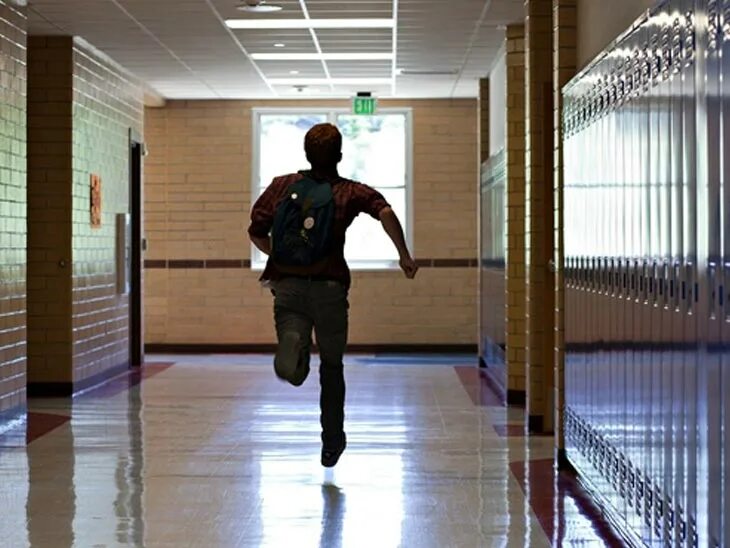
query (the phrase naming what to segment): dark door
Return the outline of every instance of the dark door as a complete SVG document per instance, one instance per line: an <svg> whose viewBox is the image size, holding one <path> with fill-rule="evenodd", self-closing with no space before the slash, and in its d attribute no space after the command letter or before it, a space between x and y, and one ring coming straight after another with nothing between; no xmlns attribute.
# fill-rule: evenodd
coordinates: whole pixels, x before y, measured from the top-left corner
<svg viewBox="0 0 730 548"><path fill-rule="evenodd" d="M130 140L130 229L130 302L130 358L132 366L142 366L144 359L143 320L143 253L144 249L143 234L143 157L144 147L139 136L132 133Z"/></svg>

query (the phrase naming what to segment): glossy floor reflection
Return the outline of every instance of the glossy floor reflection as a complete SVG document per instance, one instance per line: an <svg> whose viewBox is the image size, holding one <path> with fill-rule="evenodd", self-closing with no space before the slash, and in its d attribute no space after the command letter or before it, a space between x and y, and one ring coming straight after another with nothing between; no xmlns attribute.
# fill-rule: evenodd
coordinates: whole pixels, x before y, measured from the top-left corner
<svg viewBox="0 0 730 548"><path fill-rule="evenodd" d="M472 361L456 358L399 360L352 358L348 360L347 450L335 470L324 470L319 464L318 386L316 373L298 390L275 379L267 357L225 356L149 357L156 365L75 399L73 405L59 400L32 401L29 423L0 434L0 546L79 547L106 546L237 547L480 547L573 545L600 546L617 542L593 521L591 511L570 502L576 495L552 474L548 459L552 454L552 438L514 435L521 411L504 409L488 397L474 397L475 385L454 368ZM520 474L520 463L543 463L540 473Z"/></svg>

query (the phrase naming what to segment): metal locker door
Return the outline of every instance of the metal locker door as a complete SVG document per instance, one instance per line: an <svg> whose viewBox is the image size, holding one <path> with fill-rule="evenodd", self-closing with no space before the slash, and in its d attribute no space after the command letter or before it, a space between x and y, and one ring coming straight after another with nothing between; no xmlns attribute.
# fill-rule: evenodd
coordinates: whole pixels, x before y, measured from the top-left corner
<svg viewBox="0 0 730 548"><path fill-rule="evenodd" d="M580 347L578 377L578 391L576 395L576 411L581 422L585 420L589 398L589 370L590 366L588 348L589 339L588 318L589 311L588 290L588 260L585 252L584 237L586 209L587 205L585 198L585 185L586 161L584 148L587 132L584 121L580 131L576 138L576 160L578 167L575 190L576 202L576 238L580 269L580 289L577 295L579 302L579 313L586 321L578 324ZM586 447L582 438L578 457L581 465L585 471L585 455ZM581 116L585 119L585 98L581 92Z"/></svg>
<svg viewBox="0 0 730 548"><path fill-rule="evenodd" d="M721 497L721 418L720 414L721 398L720 360L718 349L720 341L720 322L718 290L719 270L721 266L721 237L720 214L721 194L719 174L720 166L720 135L719 68L719 0L709 0L704 3L705 17L701 20L707 22L707 28L702 29L701 39L698 43L698 68L701 75L704 68L704 78L696 81L704 85L698 90L698 180L700 192L698 202L698 218L707 219L703 230L700 250L704 253L705 257L700 256L701 311L700 320L705 326L702 339L703 349L699 371L699 421L700 445L698 470L700 503L698 517L701 543L711 546L719 546L721 538L721 519L720 515Z"/></svg>
<svg viewBox="0 0 730 548"><path fill-rule="evenodd" d="M671 316L668 310L668 276L671 244L670 239L669 218L671 195L669 175L670 163L669 145L671 141L669 130L669 102L668 83L669 27L665 24L656 26L657 38L653 71L654 85L655 136L657 140L653 147L657 155L655 163L655 193L658 206L656 224L657 236L656 271L654 307L657 318L655 341L656 354L654 362L655 418L654 501L653 525L655 537L663 543L668 539L666 518L667 498L667 485L672 479L667 473L668 440L671 415L668 410L671 375L671 355L667 350L671 335ZM656 21L667 21L669 5L665 3L655 14Z"/></svg>
<svg viewBox="0 0 730 548"><path fill-rule="evenodd" d="M588 291L588 339L589 343L588 354L588 397L585 410L586 415L585 419L592 428L596 428L597 418L600 402L598 390L600 369L598 359L597 343L600 329L598 311L600 307L598 303L596 294L598 287L598 259L595 252L595 247L599 247L603 243L597 238L596 245L588 255L589 286ZM589 172L589 166L585 164L586 172L586 184L584 198L589 206L588 210L593 219L598 219L600 212L600 204L590 199L593 191L597 186L597 171ZM598 142L598 120L595 99L595 90L590 96L591 104L591 117L589 126L586 133L589 139L585 146ZM600 480L595 472L596 461L598 454L595 439L591 439L588 449L588 459L590 463L590 480L600 489ZM594 166L598 160L598 149L589 150L588 154ZM586 220L586 228L588 228L589 216Z"/></svg>
<svg viewBox="0 0 730 548"><path fill-rule="evenodd" d="M632 499L632 509L627 517L630 529L638 535L641 528L643 498L640 479L643 472L643 459L640 442L643 438L643 413L641 405L642 378L641 357L642 308L641 295L643 284L641 277L643 246L642 228L643 216L642 206L643 189L640 176L641 168L641 82L641 33L635 32L629 36L626 46L631 58L627 68L629 101L627 108L625 129L626 135L625 151L629 159L628 174L630 197L631 241L630 266L631 270L629 310L630 342L628 356L629 369L628 380L630 391L627 413L629 424L627 433L631 471L629 477L629 482Z"/></svg>
<svg viewBox="0 0 730 548"><path fill-rule="evenodd" d="M642 481L643 497L643 517L642 537L647 545L652 542L653 480L653 422L654 416L653 403L653 319L653 254L655 250L653 240L655 236L652 182L652 163L655 157L652 150L653 123L652 106L651 60L652 34L650 25L646 24L642 26L640 42L642 49L642 87L640 127L641 150L642 152L639 177L642 185L642 268L643 284L642 293L641 366L642 384L641 403L644 422L643 427L642 451L644 464Z"/></svg>
<svg viewBox="0 0 730 548"><path fill-rule="evenodd" d="M682 149L683 155L682 199L683 213L682 220L685 261L683 266L681 292L684 314L684 328L686 347L684 366L684 392L683 402L684 426L682 438L684 442L683 461L684 468L683 475L684 507L678 507L679 522L686 524L680 535L689 547L698 546L697 515L697 377L699 353L698 322L697 249L698 226L697 217L697 178L696 145L697 135L696 112L697 79L695 17L694 0L682 0L683 16L681 21L682 33L681 43L683 68L682 81L682 123L684 142Z"/></svg>
<svg viewBox="0 0 730 548"><path fill-rule="evenodd" d="M720 514L722 521L722 545L727 546L730 542L730 473L730 399L730 324L730 290L730 219L728 219L728 207L730 207L730 167L725 156L725 148L730 141L730 106L729 99L730 89L728 81L730 77L730 9L730 0L723 0L719 29L721 48L721 76L720 102L721 114L720 118L722 142L724 146L721 151L722 172L720 172L722 192L723 215L721 221L724 247L723 252L721 303L723 308L721 321L722 335L722 362L721 366L722 388L722 430L724 434L721 460L723 483L721 490L722 496Z"/></svg>
<svg viewBox="0 0 730 548"><path fill-rule="evenodd" d="M673 0L670 5L671 37L671 70L669 83L670 111L670 154L671 204L670 221L671 233L670 312L672 316L671 329L671 352L672 358L670 399L671 403L671 420L668 453L665 458L669 459L667 472L672 478L667 486L669 503L667 525L670 532L672 546L682 546L682 520L679 509L686 507L684 492L684 462L683 453L684 447L683 432L684 426L683 403L684 347L685 337L681 285L684 257L683 226L683 161L682 84L683 70L681 40L681 28L682 6L680 0Z"/></svg>
<svg viewBox="0 0 730 548"><path fill-rule="evenodd" d="M566 455L571 458L574 451L572 420L571 410L573 405L574 376L574 319L575 305L573 297L575 281L575 273L574 254L572 244L572 221L571 217L573 208L572 195L573 140L572 129L569 121L572 116L574 106L572 96L569 91L564 93L563 100L563 118L560 122L562 127L564 158L568 161L564 161L563 213L564 276L565 282L564 290L565 350L564 379L565 402L566 410L562 427L565 433L565 447Z"/></svg>
<svg viewBox="0 0 730 548"><path fill-rule="evenodd" d="M599 379L596 391L599 401L597 412L597 430L601 444L599 448L599 479L603 497L610 505L614 502L611 495L611 487L607 477L608 453L605 443L610 434L611 382L611 358L610 343L611 321L611 306L607 280L610 267L609 262L612 223L610 203L611 191L611 173L609 127L609 116L606 93L609 75L607 57L598 66L601 82L598 91L599 95L600 115L598 123L598 145L599 166L598 173L600 194L597 198L601 209L599 219L600 235L599 262L599 285L597 293L598 336L597 341L599 348Z"/></svg>
<svg viewBox="0 0 730 548"><path fill-rule="evenodd" d="M672 499L672 456L671 443L672 417L671 408L673 356L672 352L673 320L670 296L670 274L673 255L671 222L672 202L672 188L671 171L672 163L671 146L672 142L671 127L671 26L665 22L671 21L671 4L668 2L663 5L658 16L665 23L659 28L660 36L659 82L657 88L658 92L660 152L659 172L660 214L660 257L658 286L659 310L661 317L659 345L661 360L659 373L660 383L659 387L661 422L661 437L659 445L660 462L659 473L657 478L656 527L657 534L664 544L670 543L673 537L669 520L670 514L669 510Z"/></svg>
<svg viewBox="0 0 730 548"><path fill-rule="evenodd" d="M626 382L625 389L627 393L625 434L626 452L629 469L629 477L627 525L629 530L636 531L639 526L639 515L636 511L639 500L637 493L637 474L639 467L636 438L639 415L637 406L638 396L638 375L636 346L638 327L637 303L638 293L637 269L639 253L638 247L639 201L637 194L637 136L636 115L637 111L636 78L638 74L636 56L636 37L635 33L627 37L624 47L628 54L624 68L626 77L623 133L626 179L625 187L628 207L626 223L626 230L628 249L626 260L627 268L626 322L627 328L626 363Z"/></svg>
<svg viewBox="0 0 730 548"><path fill-rule="evenodd" d="M603 205L603 237L604 241L601 252L603 261L601 299L603 304L600 313L603 318L601 336L603 351L603 403L601 417L601 474L605 497L611 506L615 505L610 477L610 455L611 419L613 403L613 359L611 341L613 329L613 313L610 287L611 263L611 252L614 235L613 230L613 220L614 212L612 208L613 165L611 135L611 117L609 100L610 70L609 57L604 57L601 69L604 84L601 88L602 120L601 150L603 167L602 171Z"/></svg>
<svg viewBox="0 0 730 548"><path fill-rule="evenodd" d="M611 132L612 154L614 165L612 207L615 213L614 226L614 247L612 251L613 289L613 327L612 348L614 363L614 380L613 391L615 399L611 427L614 457L613 468L614 493L619 521L622 527L626 527L626 504L625 471L626 461L624 424L625 418L626 395L624 342L626 338L624 318L625 306L624 265L627 244L624 177L625 169L625 159L622 146L623 114L623 70L624 60L622 56L614 56L611 68L612 76L611 88L612 118ZM616 49L621 48L624 44L619 44Z"/></svg>
<svg viewBox="0 0 730 548"><path fill-rule="evenodd" d="M662 434L661 399L661 325L662 319L659 294L659 274L661 263L661 163L662 165L660 123L662 98L659 94L660 66L660 38L659 12L654 14L650 20L650 28L648 57L650 78L647 100L649 112L649 156L649 171L648 175L649 197L649 258L650 262L649 285L650 331L648 368L649 387L647 393L651 418L649 424L649 439L650 465L648 470L649 490L649 515L644 523L650 528L649 539L660 539L657 519L658 503L658 491L657 484L661 481L662 461L663 453L661 449Z"/></svg>
<svg viewBox="0 0 730 548"><path fill-rule="evenodd" d="M624 329L624 378L625 401L622 424L624 442L623 447L626 469L626 513L625 522L628 530L635 529L635 467L636 457L634 453L635 411L634 353L633 336L635 332L636 318L635 310L636 284L634 263L637 256L636 247L636 219L637 207L635 193L634 167L635 163L634 128L633 114L635 107L633 83L633 36L628 36L621 45L627 53L624 58L623 73L623 104L621 108L621 153L624 159L623 187L624 191L625 217L623 238L625 242L624 261L625 284L623 321Z"/></svg>

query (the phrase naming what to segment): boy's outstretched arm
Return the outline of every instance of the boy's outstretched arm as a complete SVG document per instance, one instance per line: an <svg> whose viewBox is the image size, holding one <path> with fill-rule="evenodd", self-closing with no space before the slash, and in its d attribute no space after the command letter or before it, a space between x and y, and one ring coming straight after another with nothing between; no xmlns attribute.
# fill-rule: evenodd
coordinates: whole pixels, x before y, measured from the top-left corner
<svg viewBox="0 0 730 548"><path fill-rule="evenodd" d="M397 216L391 207L385 207L379 214L380 220L384 230L393 242L396 247L399 254L399 264L408 279L413 279L416 275L418 268L407 247L402 226Z"/></svg>

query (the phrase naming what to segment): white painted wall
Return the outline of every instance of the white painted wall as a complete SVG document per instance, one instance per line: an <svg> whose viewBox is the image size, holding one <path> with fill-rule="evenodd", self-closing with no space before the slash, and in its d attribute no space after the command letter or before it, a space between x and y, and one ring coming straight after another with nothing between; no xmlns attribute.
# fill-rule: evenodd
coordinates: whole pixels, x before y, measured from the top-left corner
<svg viewBox="0 0 730 548"><path fill-rule="evenodd" d="M490 148L489 153L491 157L505 146L506 119L506 55L503 47L498 54L489 76L489 84L490 88L489 93L489 138Z"/></svg>

